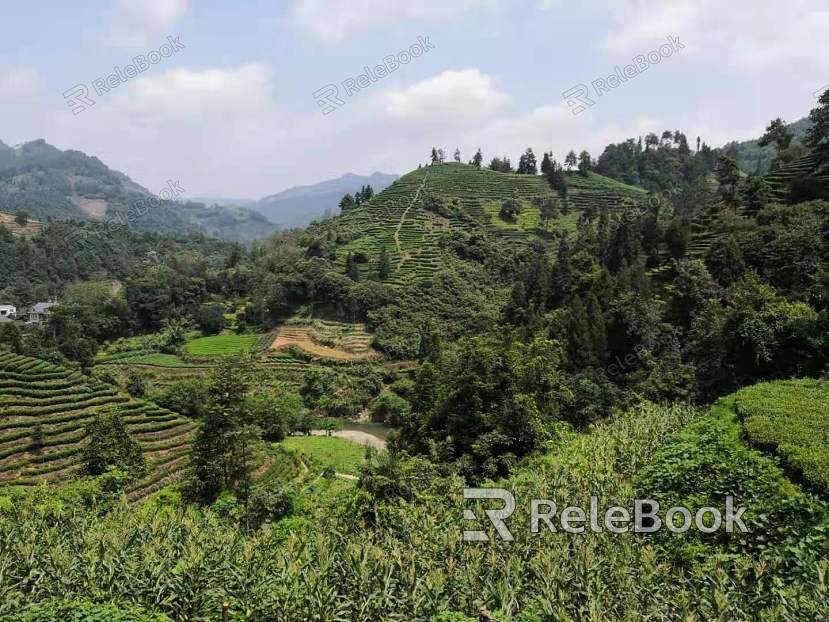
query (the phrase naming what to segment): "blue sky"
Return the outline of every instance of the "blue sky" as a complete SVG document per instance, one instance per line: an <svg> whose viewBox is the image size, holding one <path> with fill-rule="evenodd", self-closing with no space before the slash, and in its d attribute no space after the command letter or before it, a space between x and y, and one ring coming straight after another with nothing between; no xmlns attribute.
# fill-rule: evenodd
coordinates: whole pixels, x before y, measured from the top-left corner
<svg viewBox="0 0 829 622"><path fill-rule="evenodd" d="M425 161L432 144L453 152L457 145L466 161L480 145L486 158L506 153L514 159L529 145L539 152L550 148L560 160L569 149L588 149L597 157L605 143L664 129L679 129L713 144L756 136L774 115L792 121L806 114L814 104L813 92L829 82L829 7L824 0L674 0L658 3L640 0L583 0L580 4L558 0L300 0L220 2L216 0L94 0L70 3L4 1L0 38L0 140L12 145L37 138L94 155L153 191L176 178L191 196L261 197L293 185L311 183L346 173L405 172ZM587 85L666 42L671 35L684 47L599 98L583 113L573 116L561 94L579 82ZM327 83L339 84L416 42L426 36L434 48L348 98L330 114L323 114L312 94ZM164 44L168 36L177 37L184 48L99 96L91 84ZM95 103L74 115L62 94L75 85L86 85Z"/></svg>

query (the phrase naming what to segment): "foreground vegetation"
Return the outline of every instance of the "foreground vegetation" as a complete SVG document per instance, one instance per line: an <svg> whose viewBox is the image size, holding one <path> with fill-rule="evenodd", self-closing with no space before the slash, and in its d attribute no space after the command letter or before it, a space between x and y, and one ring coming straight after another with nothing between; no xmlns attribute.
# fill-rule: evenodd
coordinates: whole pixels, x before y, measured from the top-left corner
<svg viewBox="0 0 829 622"><path fill-rule="evenodd" d="M363 488L335 508L322 508L305 527L285 530L287 518L252 531L239 530L210 511L153 505L138 509L116 504L106 515L46 503L45 490L29 500L1 506L0 559L5 570L0 585L0 613L16 612L23 604L77 596L140 606L180 620L207 619L218 614L225 599L231 603L231 620L430 620L444 610L474 615L483 605L505 620L597 619L746 620L820 619L829 613L828 563L814 547L797 546L798 568L782 574L786 561L775 556L734 555L717 548L695 563L669 561L662 552L666 545L657 538L632 534L530 534L527 504L521 503L511 521L515 542L463 543L461 483L429 469L403 469L406 474L398 483L405 497L381 499L372 483L385 472L381 462L363 472ZM534 458L504 483L519 499L552 498L576 504L596 493L601 503L631 504L634 492L631 482L659 461L659 448L698 414L690 408L644 406L614 418L586 435L563 431L545 455Z"/></svg>

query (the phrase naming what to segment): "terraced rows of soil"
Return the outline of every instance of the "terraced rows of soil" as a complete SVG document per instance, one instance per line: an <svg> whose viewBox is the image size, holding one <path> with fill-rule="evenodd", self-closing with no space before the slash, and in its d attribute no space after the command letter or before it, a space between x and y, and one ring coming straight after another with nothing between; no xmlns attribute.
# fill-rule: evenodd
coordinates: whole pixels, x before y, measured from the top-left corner
<svg viewBox="0 0 829 622"><path fill-rule="evenodd" d="M197 423L149 402L133 400L109 385L92 380L79 373L38 359L0 352L0 485L33 485L42 481L59 483L79 473L82 466L82 449L86 440L86 427L98 413L109 412L116 409L121 413L130 432L142 446L150 466L150 473L142 480L134 483L129 492L129 499L137 500L158 489L161 482L171 482L181 477L186 467Z"/></svg>
<svg viewBox="0 0 829 622"><path fill-rule="evenodd" d="M285 324L277 330L276 337L270 345L269 352L283 351L293 346L298 348L317 358L344 361L371 360L381 356L371 346L371 336L362 324L347 324L314 320L311 325L295 324Z"/></svg>
<svg viewBox="0 0 829 622"><path fill-rule="evenodd" d="M37 235L43 229L43 223L37 220L29 219L26 225L22 227L15 222L15 214L0 212L0 225L7 229L13 234L19 236L31 237Z"/></svg>

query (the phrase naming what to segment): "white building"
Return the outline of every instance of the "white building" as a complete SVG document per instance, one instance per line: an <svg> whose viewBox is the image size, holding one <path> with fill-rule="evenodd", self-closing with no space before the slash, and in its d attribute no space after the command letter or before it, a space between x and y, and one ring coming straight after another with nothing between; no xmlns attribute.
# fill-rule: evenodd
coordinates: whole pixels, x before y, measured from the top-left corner
<svg viewBox="0 0 829 622"><path fill-rule="evenodd" d="M17 314L17 310L15 306L11 305L0 304L0 317L15 318Z"/></svg>

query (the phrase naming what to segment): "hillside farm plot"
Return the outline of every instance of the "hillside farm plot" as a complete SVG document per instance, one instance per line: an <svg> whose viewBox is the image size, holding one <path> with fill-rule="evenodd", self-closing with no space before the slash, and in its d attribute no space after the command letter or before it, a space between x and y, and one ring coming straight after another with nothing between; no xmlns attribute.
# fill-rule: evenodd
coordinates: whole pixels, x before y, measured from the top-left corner
<svg viewBox="0 0 829 622"><path fill-rule="evenodd" d="M317 358L345 361L352 361L376 359L381 355L371 347L371 336L366 330L364 324L351 324L319 320L290 320L276 330L276 336L269 349L270 354L296 347Z"/></svg>
<svg viewBox="0 0 829 622"><path fill-rule="evenodd" d="M92 380L77 372L37 359L0 352L0 476L0 485L33 485L39 482L59 483L78 474L82 467L82 449L86 441L86 427L98 413L117 411L121 413L130 432L143 447L151 472L143 480L134 483L129 493L130 499L139 499L165 484L179 480L188 461L196 423L149 402L137 401L119 393L115 387Z"/></svg>
<svg viewBox="0 0 829 622"><path fill-rule="evenodd" d="M735 394L734 407L743 424L750 442L758 448L772 451L779 456L808 483L819 488L825 493L829 493L829 381L803 379L762 383L742 389Z"/></svg>
<svg viewBox="0 0 829 622"><path fill-rule="evenodd" d="M185 345L185 349L188 354L195 357L231 356L242 354L249 352L256 343L258 338L256 334L221 334L211 336L201 337L188 341Z"/></svg>
<svg viewBox="0 0 829 622"><path fill-rule="evenodd" d="M0 226L5 228L14 235L28 237L32 237L40 233L43 227L43 223L37 220L29 219L25 226L20 226L15 220L15 214L0 212Z"/></svg>

